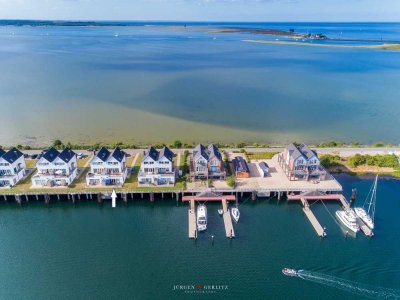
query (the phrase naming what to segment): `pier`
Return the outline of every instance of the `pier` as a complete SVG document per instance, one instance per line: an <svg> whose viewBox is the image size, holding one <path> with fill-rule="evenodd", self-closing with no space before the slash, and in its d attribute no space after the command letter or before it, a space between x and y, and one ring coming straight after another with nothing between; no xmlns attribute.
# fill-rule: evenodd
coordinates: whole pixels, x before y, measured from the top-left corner
<svg viewBox="0 0 400 300"><path fill-rule="evenodd" d="M227 238L231 238L235 237L235 235L232 222L230 211L229 211L227 202L225 198L223 198L222 201L223 214L223 218L226 235Z"/></svg>
<svg viewBox="0 0 400 300"><path fill-rule="evenodd" d="M188 221L189 219L188 234L190 239L194 239L197 238L197 234L196 217L195 206L195 202L196 201L192 200L190 202L190 207L188 211Z"/></svg>
<svg viewBox="0 0 400 300"><path fill-rule="evenodd" d="M326 233L323 227L322 227L317 219L311 210L309 206L308 202L305 198L301 198L301 201L303 205L303 211L306 216L309 220L316 232L319 237L325 237L326 235Z"/></svg>
<svg viewBox="0 0 400 300"><path fill-rule="evenodd" d="M197 238L197 227L196 220L195 201L201 202L214 201L221 201L223 210L223 218L226 236L227 238L231 238L235 237L231 216L228 207L228 201L235 201L236 197L233 195L219 195L213 192L207 191L199 194L195 196L194 195L190 196L183 196L182 199L183 202L190 202L190 207L188 213L188 218L189 222L188 226L189 236L190 239Z"/></svg>
<svg viewBox="0 0 400 300"><path fill-rule="evenodd" d="M359 225L360 229L365 235L365 236L370 237L374 236L372 231L361 219L357 217L357 224Z"/></svg>

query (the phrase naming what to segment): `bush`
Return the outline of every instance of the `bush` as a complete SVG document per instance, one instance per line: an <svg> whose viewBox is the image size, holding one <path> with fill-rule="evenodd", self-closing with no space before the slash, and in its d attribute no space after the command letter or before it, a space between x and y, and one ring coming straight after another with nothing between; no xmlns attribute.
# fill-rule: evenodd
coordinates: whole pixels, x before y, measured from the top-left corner
<svg viewBox="0 0 400 300"><path fill-rule="evenodd" d="M234 188L235 184L235 178L234 176L231 176L227 177L226 181L228 185L229 186L233 188Z"/></svg>
<svg viewBox="0 0 400 300"><path fill-rule="evenodd" d="M356 167L362 165L374 166L383 167L390 167L394 168L399 167L399 162L397 156L393 154L381 155L369 156L371 155L364 155L356 154L355 156L351 157L350 157L348 162L350 166Z"/></svg>
<svg viewBox="0 0 400 300"><path fill-rule="evenodd" d="M377 142L372 145L374 147L383 147L386 145L382 142Z"/></svg>
<svg viewBox="0 0 400 300"><path fill-rule="evenodd" d="M326 168L328 168L339 165L341 163L339 163L341 159L338 155L333 155L328 154L324 155L321 155L320 157L320 161L321 165L322 165Z"/></svg>

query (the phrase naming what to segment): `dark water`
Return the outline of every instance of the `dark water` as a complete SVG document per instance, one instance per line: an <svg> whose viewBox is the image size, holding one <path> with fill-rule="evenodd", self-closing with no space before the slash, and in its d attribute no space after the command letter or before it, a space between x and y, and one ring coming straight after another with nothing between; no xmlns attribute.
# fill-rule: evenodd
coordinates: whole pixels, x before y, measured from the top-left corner
<svg viewBox="0 0 400 300"><path fill-rule="evenodd" d="M207 295L224 298L243 299L364 299L366 295L381 296L393 289L400 288L400 227L398 216L400 212L399 181L384 179L379 181L375 237L368 239L359 234L356 239L350 238L345 239L344 234L322 205L317 203L311 207L322 224L327 227L328 237L322 240L317 237L307 219L302 215L300 205L272 200L242 200L240 223L234 227L238 237L231 242L224 237L223 221L217 214L218 205L209 203L209 229L195 242L187 238L187 207L181 204L177 207L175 200L157 199L153 205L145 201L137 201L126 206L121 203L114 210L107 204L100 206L94 203L80 203L75 206L68 203L46 205L31 203L21 207L11 204L0 205L0 265L1 299L110 299L133 298L138 299L197 298L203 294L191 294L173 290L175 285L227 285L229 289ZM352 187L358 187L360 202L366 195L373 181L340 175L339 180L347 192ZM322 277L313 281L287 277L281 275L281 269L286 266L305 270ZM333 213L340 204L329 204L328 209ZM368 291L363 290L357 294L354 290L361 286L368 286ZM320 284L333 277L332 286ZM337 288L350 281L345 290ZM214 246L211 241L211 235L215 235Z"/></svg>
<svg viewBox="0 0 400 300"><path fill-rule="evenodd" d="M208 141L231 142L235 141L286 142L294 140L309 142L332 139L369 143L381 140L395 144L400 142L398 133L400 109L398 102L399 97L400 65L399 52L386 50L316 47L246 43L244 39L285 39L284 37L258 35L246 33L216 33L212 24L194 23L185 28L180 24L155 23L145 27L143 23L121 24L107 23L99 26L0 26L0 104L3 108L0 126L0 144L45 144L56 138L74 142L170 142L178 138L186 142ZM333 38L399 40L400 23L254 23L250 24L220 24L216 25L267 28L287 30L291 28L303 33L322 33ZM343 44L366 44L347 42Z"/></svg>

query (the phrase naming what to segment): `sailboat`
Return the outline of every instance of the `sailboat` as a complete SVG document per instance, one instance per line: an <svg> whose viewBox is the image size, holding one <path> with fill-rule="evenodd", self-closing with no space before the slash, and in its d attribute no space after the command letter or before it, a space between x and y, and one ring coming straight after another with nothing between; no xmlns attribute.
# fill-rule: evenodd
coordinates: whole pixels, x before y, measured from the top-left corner
<svg viewBox="0 0 400 300"><path fill-rule="evenodd" d="M375 180L365 201L363 206L361 207L355 207L354 210L356 214L370 229L374 229L374 218L375 214L376 196L377 189L378 175L376 175Z"/></svg>

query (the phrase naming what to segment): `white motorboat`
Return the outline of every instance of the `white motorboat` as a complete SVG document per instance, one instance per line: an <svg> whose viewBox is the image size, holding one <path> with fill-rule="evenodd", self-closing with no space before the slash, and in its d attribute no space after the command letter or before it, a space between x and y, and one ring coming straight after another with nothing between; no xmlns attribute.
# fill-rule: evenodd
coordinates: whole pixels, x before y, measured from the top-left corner
<svg viewBox="0 0 400 300"><path fill-rule="evenodd" d="M240 217L240 212L238 208L236 207L235 207L231 209L231 213L232 217L236 223L237 223Z"/></svg>
<svg viewBox="0 0 400 300"><path fill-rule="evenodd" d="M202 204L198 206L197 211L197 230L200 231L205 231L207 228L207 209L205 205Z"/></svg>
<svg viewBox="0 0 400 300"><path fill-rule="evenodd" d="M368 195L362 207L355 207L354 210L356 214L370 229L374 229L374 218L375 212L376 198L378 175L377 175Z"/></svg>
<svg viewBox="0 0 400 300"><path fill-rule="evenodd" d="M357 233L360 229L357 223L357 217L353 209L350 208L345 210L340 210L336 211L336 217L340 220L343 225L352 231L352 232Z"/></svg>
<svg viewBox="0 0 400 300"><path fill-rule="evenodd" d="M298 275L298 271L294 269L287 268L283 268L285 269L282 269L282 273L287 276L292 276L297 277Z"/></svg>
<svg viewBox="0 0 400 300"><path fill-rule="evenodd" d="M219 216L220 214L222 217L223 213L223 209L218 209Z"/></svg>

